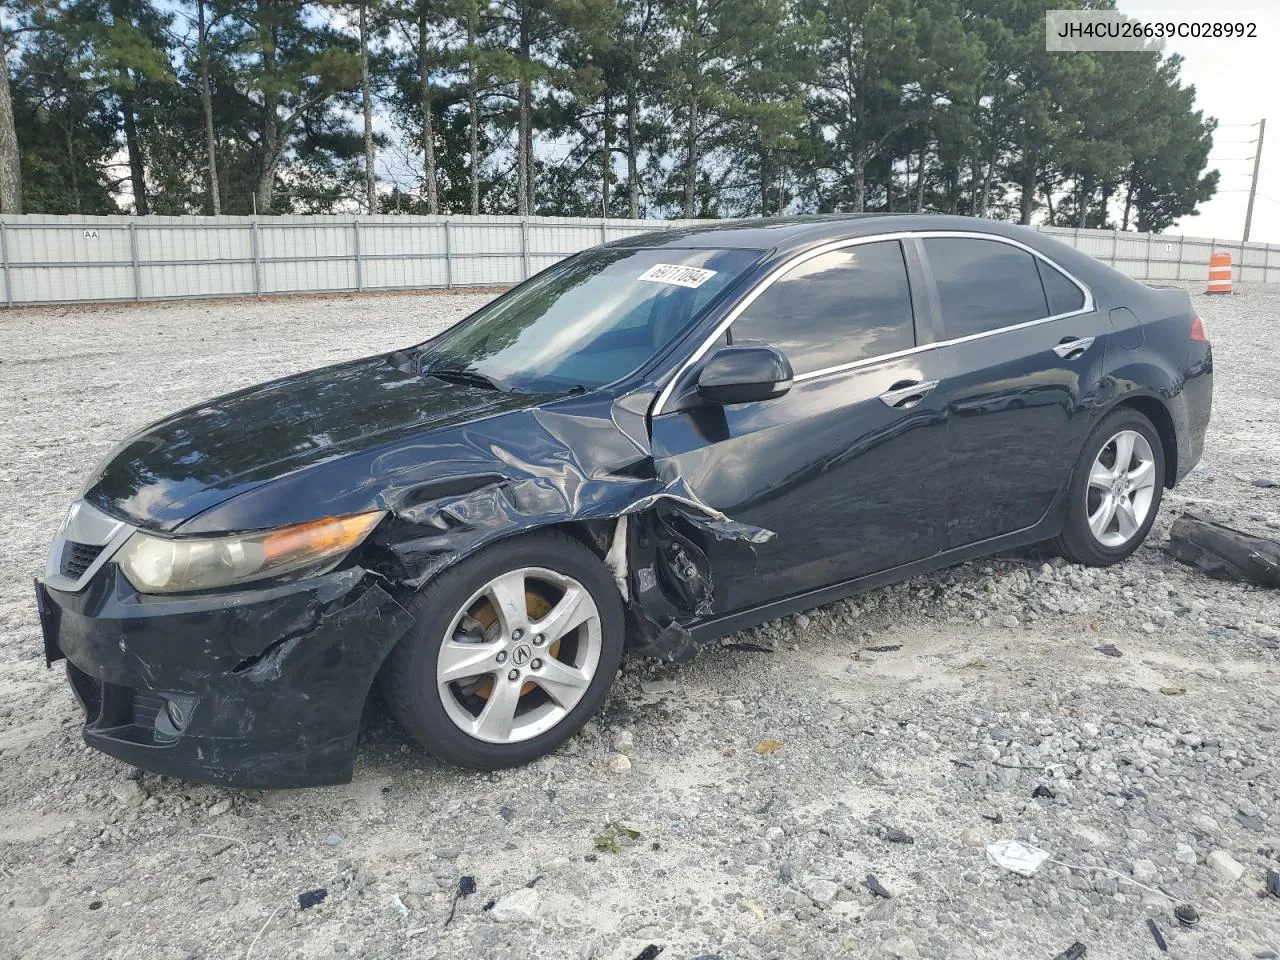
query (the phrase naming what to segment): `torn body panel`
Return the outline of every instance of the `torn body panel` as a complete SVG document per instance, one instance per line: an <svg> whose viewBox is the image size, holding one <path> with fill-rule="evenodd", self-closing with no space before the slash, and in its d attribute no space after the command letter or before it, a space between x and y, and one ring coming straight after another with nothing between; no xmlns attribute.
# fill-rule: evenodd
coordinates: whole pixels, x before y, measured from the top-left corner
<svg viewBox="0 0 1280 960"><path fill-rule="evenodd" d="M67 659L70 682L87 713L83 739L91 746L131 764L169 775L238 787L294 787L350 780L361 711L381 661L414 619L367 571L353 568L269 590L177 598L139 597L113 565L91 589L73 595L42 587L49 612L45 636L55 638L57 654Z"/></svg>
<svg viewBox="0 0 1280 960"><path fill-rule="evenodd" d="M86 709L85 741L122 760L159 772L233 786L280 787L344 781L351 776L359 718L371 685L385 658L414 622L407 610L418 590L447 567L501 540L549 526L571 526L610 567L628 606L637 649L653 656L689 656L693 651L686 625L713 608L714 582L705 544L722 540L741 542L748 556L770 531L738 523L698 500L676 471L661 472L650 455L639 408L588 397L572 397L495 413L491 404L478 419L434 424L424 432L297 465L270 452L263 455L284 466L280 475L241 490L175 526L176 537L275 528L316 518L380 510L387 516L338 571L293 582L264 582L239 589L187 595L139 595L110 558L81 590L70 592L39 585L51 659L66 655L73 686ZM128 495L111 501L100 486L94 502L138 528L156 529L166 523L179 493L164 483L167 499L153 499L128 484ZM152 502L165 504L154 518L131 513ZM182 487L186 502L205 502L214 496ZM233 477L233 470L209 468L211 477ZM143 467L123 471L136 479Z"/></svg>

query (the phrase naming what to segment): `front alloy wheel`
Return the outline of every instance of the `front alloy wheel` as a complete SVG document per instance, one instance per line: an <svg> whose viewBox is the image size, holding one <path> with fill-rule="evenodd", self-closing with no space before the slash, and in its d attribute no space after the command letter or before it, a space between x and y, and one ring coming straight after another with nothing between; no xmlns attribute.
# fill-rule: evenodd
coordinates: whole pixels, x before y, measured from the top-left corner
<svg viewBox="0 0 1280 960"><path fill-rule="evenodd" d="M437 658L436 679L446 714L461 731L484 742L504 744L524 741L552 729L578 704L594 678L601 654L601 618L588 590L574 578L541 567L522 567L492 579L473 594L453 618Z"/></svg>
<svg viewBox="0 0 1280 960"><path fill-rule="evenodd" d="M404 728L434 755L456 764L484 770L524 764L549 752L578 731L601 705L621 662L625 627L624 608L615 582L597 555L585 544L561 532L546 531L502 541L467 557L428 582L410 605L417 624L390 654L379 677L385 697Z"/></svg>

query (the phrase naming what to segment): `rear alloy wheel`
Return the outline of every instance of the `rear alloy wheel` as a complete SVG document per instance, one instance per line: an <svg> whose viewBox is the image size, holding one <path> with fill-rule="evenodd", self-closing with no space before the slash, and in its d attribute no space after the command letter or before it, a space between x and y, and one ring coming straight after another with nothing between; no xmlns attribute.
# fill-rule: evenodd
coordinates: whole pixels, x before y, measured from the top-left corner
<svg viewBox="0 0 1280 960"><path fill-rule="evenodd" d="M1138 411L1124 408L1109 414L1096 428L1082 452L1070 487L1067 519L1063 531L1054 543L1062 554L1075 562L1098 566L1110 565L1129 556L1144 540L1156 516L1162 497L1165 468L1162 444L1151 422Z"/></svg>
<svg viewBox="0 0 1280 960"><path fill-rule="evenodd" d="M624 619L619 593L604 565L585 545L561 533L538 533L502 542L464 560L429 583L412 605L419 627L394 650L382 673L382 686L389 703L406 730L438 757L463 766L490 769L521 764L549 752L582 727L603 701L621 660Z"/></svg>

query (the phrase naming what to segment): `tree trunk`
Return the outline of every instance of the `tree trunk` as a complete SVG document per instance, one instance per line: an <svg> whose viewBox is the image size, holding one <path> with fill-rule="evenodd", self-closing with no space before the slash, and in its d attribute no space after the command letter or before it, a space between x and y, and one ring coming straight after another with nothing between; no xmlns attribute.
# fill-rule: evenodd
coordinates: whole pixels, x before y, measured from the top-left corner
<svg viewBox="0 0 1280 960"><path fill-rule="evenodd" d="M78 180L76 158L74 146L73 129L69 118L65 128L65 133L70 181L70 191L72 199L72 209L76 214L81 212L82 204Z"/></svg>
<svg viewBox="0 0 1280 960"><path fill-rule="evenodd" d="M637 108L635 91L631 89L627 95L627 132L628 202L628 212L631 219L639 219L639 189L637 133Z"/></svg>
<svg viewBox="0 0 1280 960"><path fill-rule="evenodd" d="M865 169L866 159L864 151L859 150L854 153L852 173L853 183L853 196L852 200L853 212L865 212Z"/></svg>
<svg viewBox="0 0 1280 960"><path fill-rule="evenodd" d="M606 94L603 101L602 132L602 217L608 218L610 208L610 185L612 173L612 163L614 124L612 101L610 97Z"/></svg>
<svg viewBox="0 0 1280 960"><path fill-rule="evenodd" d="M424 161L425 200L428 214L435 215L439 213L437 174L437 163L435 151L430 72L429 27L424 4L418 26L418 55L420 108L422 116L422 142Z"/></svg>
<svg viewBox="0 0 1280 960"><path fill-rule="evenodd" d="M684 201L683 214L686 219L693 219L696 209L696 184L698 168L698 106L696 93L691 93L688 110L687 141L687 149L685 169Z"/></svg>
<svg viewBox="0 0 1280 960"><path fill-rule="evenodd" d="M1021 187L1019 224L1028 226L1031 222L1036 184L1036 172L1035 153L1030 150L1024 150L1023 169L1023 178Z"/></svg>
<svg viewBox="0 0 1280 960"><path fill-rule="evenodd" d="M518 195L517 213L521 216L529 216L532 205L531 200L532 154L530 141L531 137L531 83L529 77L531 46L531 34L529 22L531 12L527 3L521 3L520 8L518 78L517 187Z"/></svg>
<svg viewBox="0 0 1280 960"><path fill-rule="evenodd" d="M145 178L145 163L137 128L134 96L132 90L125 90L121 96L121 107L135 208L135 213L141 217L150 214Z"/></svg>
<svg viewBox="0 0 1280 960"><path fill-rule="evenodd" d="M1126 195L1121 230L1127 231L1129 224L1131 214L1133 195L1133 187L1132 170L1130 170L1127 178Z"/></svg>
<svg viewBox="0 0 1280 960"><path fill-rule="evenodd" d="M689 96L686 139L685 176L683 214L686 219L692 219L696 211L696 197L698 166L699 129L700 65L699 48L700 13L698 0L692 2L693 24L686 28L681 39L681 50L688 73L687 79Z"/></svg>
<svg viewBox="0 0 1280 960"><path fill-rule="evenodd" d="M924 212L926 187L925 176L925 169L927 150L927 145L922 145L919 155L919 160L917 173L916 206L916 212Z"/></svg>
<svg viewBox="0 0 1280 960"><path fill-rule="evenodd" d="M262 154L259 175L255 190L256 213L267 214L273 212L274 180L279 161L279 119L277 115L278 94L264 94L266 113L260 143Z"/></svg>
<svg viewBox="0 0 1280 960"><path fill-rule="evenodd" d="M768 200L769 186L771 174L768 168L768 148L762 143L758 143L758 152L760 214L763 218L769 216Z"/></svg>
<svg viewBox="0 0 1280 960"><path fill-rule="evenodd" d="M281 134L278 114L280 95L274 81L277 71L275 29L272 24L261 30L262 44L261 55L263 72L270 81L263 89L263 115L259 141L260 159L259 172L254 194L256 213L265 214L272 212L274 193L274 179L281 155ZM258 0L258 15L262 18L270 6L269 0Z"/></svg>
<svg viewBox="0 0 1280 960"><path fill-rule="evenodd" d="M1087 228L1088 203L1092 195L1092 183L1090 177L1079 178L1077 185L1077 201L1076 224L1077 228Z"/></svg>
<svg viewBox="0 0 1280 960"><path fill-rule="evenodd" d="M221 211L216 156L216 144L210 84L208 26L206 19L206 7L209 0L197 0L200 93L202 102L208 169L210 208L213 215L220 215Z"/></svg>
<svg viewBox="0 0 1280 960"><path fill-rule="evenodd" d="M372 97L368 51L368 2L362 2L359 11L360 53L361 84L363 117L363 134L365 161L365 176L366 210L368 214L377 213L377 199L376 160L373 133L372 108Z"/></svg>
<svg viewBox="0 0 1280 960"><path fill-rule="evenodd" d="M469 137L470 211L473 216L480 213L479 199L479 127L477 45L476 28L476 0L472 0L468 8L467 21Z"/></svg>
<svg viewBox="0 0 1280 960"><path fill-rule="evenodd" d="M7 50L3 29L0 29L0 214L22 214L22 201L20 155L13 113L6 58Z"/></svg>

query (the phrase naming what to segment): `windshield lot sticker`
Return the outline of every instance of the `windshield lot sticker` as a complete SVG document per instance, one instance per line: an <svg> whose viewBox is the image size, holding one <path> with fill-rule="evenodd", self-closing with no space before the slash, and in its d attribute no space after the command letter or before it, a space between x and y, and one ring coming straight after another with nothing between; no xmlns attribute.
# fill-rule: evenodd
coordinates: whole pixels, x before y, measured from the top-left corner
<svg viewBox="0 0 1280 960"><path fill-rule="evenodd" d="M652 266L638 277L639 280L677 285L690 288L698 288L715 275L717 271L688 266L658 263Z"/></svg>

